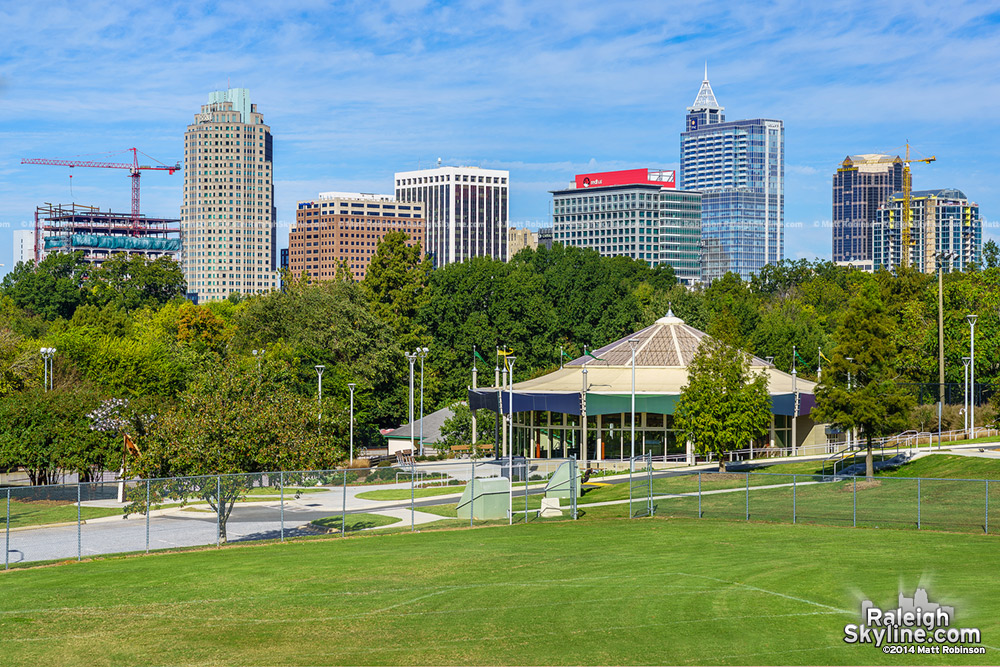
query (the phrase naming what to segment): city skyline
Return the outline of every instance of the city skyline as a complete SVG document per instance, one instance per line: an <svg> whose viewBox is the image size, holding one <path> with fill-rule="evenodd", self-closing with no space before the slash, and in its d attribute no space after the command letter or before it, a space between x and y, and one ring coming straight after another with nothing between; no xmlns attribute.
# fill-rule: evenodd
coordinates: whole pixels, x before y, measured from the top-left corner
<svg viewBox="0 0 1000 667"><path fill-rule="evenodd" d="M898 152L907 139L920 155L937 155L938 163L914 173L914 189L959 188L981 207L985 240L999 238L991 222L1000 200L995 178L996 144L976 110L1000 97L990 53L1000 27L1000 15L973 4L957 5L944 16L931 6L846 4L820 12L795 5L748 9L736 4L707 7L669 7L656 4L520 3L414 3L304 5L282 8L244 3L207 9L168 7L133 8L87 3L0 9L9 34L0 63L0 221L17 230L43 202L89 204L124 212L130 207L127 179L114 172L20 165L20 158L100 155L134 146L168 164L183 158L183 130L210 90L248 87L274 133L278 247L286 247L296 202L326 190L391 192L393 173L442 163L510 170L510 226L540 226L550 224L550 190L564 187L574 174L637 167L678 169L677 137L684 128L683 110L696 96L706 60L716 96L740 118L782 118L786 130L785 258L831 257L831 175L847 154ZM142 212L156 216L179 215L184 175L152 174L143 179ZM0 229L0 262L10 269L14 234ZM955 105L955 99L975 99L976 105ZM46 43L45 57L39 57L35 44Z"/></svg>

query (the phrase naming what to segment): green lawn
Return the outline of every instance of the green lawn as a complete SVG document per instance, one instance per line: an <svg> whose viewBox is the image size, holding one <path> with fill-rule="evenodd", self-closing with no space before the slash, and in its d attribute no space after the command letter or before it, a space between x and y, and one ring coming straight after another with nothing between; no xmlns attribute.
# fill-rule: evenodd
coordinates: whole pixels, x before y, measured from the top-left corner
<svg viewBox="0 0 1000 667"><path fill-rule="evenodd" d="M313 540L109 559L5 573L0 601L0 647L5 665L74 664L86 665L531 664L997 664L999 648L982 655L887 655L871 645L851 646L843 643L843 625L858 621L860 595L884 607L895 603L897 592L927 583L932 600L956 605L958 626L980 628L985 645L1000 646L1000 601L992 592L992 575L968 564L992 563L999 543L991 536L743 523L687 519L611 519Z"/></svg>
<svg viewBox="0 0 1000 667"><path fill-rule="evenodd" d="M27 526L68 522L74 522L78 519L76 503L69 504L64 502L48 501L25 502L10 500L10 528L17 528ZM84 521L91 519L122 514L122 508L99 508L83 506L80 515ZM0 531L4 529L6 512L6 498L0 498Z"/></svg>
<svg viewBox="0 0 1000 667"><path fill-rule="evenodd" d="M411 497L411 488L399 488L395 489L380 489L362 492L355 495L361 499L382 501L399 500L409 500ZM450 486L448 487L439 487L419 488L413 489L413 498L423 498L453 494L461 494L465 487L463 486Z"/></svg>
<svg viewBox="0 0 1000 667"><path fill-rule="evenodd" d="M347 516L346 528L347 532L352 532L372 528L390 525L401 522L399 518L382 515L365 513L349 513ZM322 527L335 529L339 531L343 528L343 515L335 515L311 522L314 524Z"/></svg>

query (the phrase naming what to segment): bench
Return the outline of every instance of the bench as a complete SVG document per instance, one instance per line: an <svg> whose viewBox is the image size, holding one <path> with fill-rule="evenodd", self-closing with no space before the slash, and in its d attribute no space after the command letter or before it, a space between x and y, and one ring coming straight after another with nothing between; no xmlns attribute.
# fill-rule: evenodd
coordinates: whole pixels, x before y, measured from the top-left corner
<svg viewBox="0 0 1000 667"><path fill-rule="evenodd" d="M471 450L470 446L466 445L454 445L450 447L451 451L454 455L468 455Z"/></svg>

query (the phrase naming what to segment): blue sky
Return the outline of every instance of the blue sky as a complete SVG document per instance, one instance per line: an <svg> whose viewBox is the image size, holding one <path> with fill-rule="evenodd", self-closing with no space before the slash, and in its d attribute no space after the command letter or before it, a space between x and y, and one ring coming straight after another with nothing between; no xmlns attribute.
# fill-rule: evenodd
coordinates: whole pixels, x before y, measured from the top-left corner
<svg viewBox="0 0 1000 667"><path fill-rule="evenodd" d="M580 172L640 167L676 168L685 109L695 98L707 60L712 86L729 119L761 117L783 119L786 128L785 257L830 257L831 174L847 153L900 152L907 139L919 156L937 155L936 164L914 166L914 188L958 187L980 205L987 238L998 238L998 108L1000 101L1000 3L903 2L697 2L487 1L239 2L134 3L91 2L0 3L0 262L11 268L12 230L31 222L36 205L46 202L89 204L124 212L130 209L128 177L116 170L19 165L21 157L105 156L134 146L167 164L183 159L183 132L212 89L246 86L273 131L280 246L285 244L296 201L327 191L391 192L393 172L442 161L511 170L511 222L536 227L549 221L550 190L562 187ZM177 218L184 186L180 174L146 172L141 190L144 213Z"/></svg>

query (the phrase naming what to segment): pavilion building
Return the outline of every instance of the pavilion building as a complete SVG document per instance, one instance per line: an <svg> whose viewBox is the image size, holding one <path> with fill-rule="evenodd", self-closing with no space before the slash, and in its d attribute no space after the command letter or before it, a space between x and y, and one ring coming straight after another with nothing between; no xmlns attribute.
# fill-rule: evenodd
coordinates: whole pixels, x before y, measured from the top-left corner
<svg viewBox="0 0 1000 667"><path fill-rule="evenodd" d="M683 386L687 384L687 369L706 334L669 313L650 326L574 360L558 370L538 378L514 384L512 391L495 387L469 390L470 408L496 411L506 421L513 411L514 426L513 445L506 450L515 456L538 458L557 458L576 456L581 462L629 458L631 453L632 346L629 339L635 340L635 454L674 457L694 463L695 451L674 428L673 414ZM768 435L752 445L756 448L793 448L795 453L823 453L826 446L825 424L816 424L809 415L815 404L815 383L781 371L763 359L751 357L751 371L767 374L773 412Z"/></svg>

